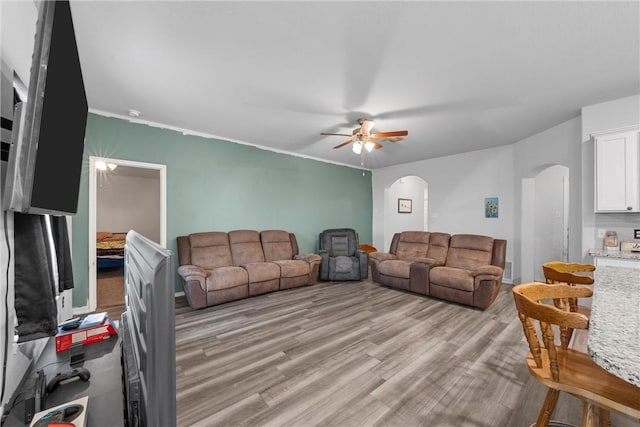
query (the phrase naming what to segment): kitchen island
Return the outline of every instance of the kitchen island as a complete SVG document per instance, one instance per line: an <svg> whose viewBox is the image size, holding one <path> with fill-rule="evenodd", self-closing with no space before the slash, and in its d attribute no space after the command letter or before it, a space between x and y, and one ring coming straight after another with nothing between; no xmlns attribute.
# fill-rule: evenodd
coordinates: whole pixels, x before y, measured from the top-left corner
<svg viewBox="0 0 640 427"><path fill-rule="evenodd" d="M604 369L616 376L628 382L640 387L640 271L634 268L611 267L603 266L596 269L588 336L588 351L593 360Z"/></svg>
<svg viewBox="0 0 640 427"><path fill-rule="evenodd" d="M625 267L640 269L640 252L614 250L594 249L590 249L587 254L594 257L593 264L597 267L611 266L618 267Z"/></svg>

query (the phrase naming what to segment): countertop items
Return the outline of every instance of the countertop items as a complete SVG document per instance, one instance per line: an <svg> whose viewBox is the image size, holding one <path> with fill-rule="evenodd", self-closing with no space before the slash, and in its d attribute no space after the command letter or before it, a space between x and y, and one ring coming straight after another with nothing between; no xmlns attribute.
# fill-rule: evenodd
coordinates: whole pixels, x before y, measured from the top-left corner
<svg viewBox="0 0 640 427"><path fill-rule="evenodd" d="M637 269L616 267L598 267L595 273L594 291L588 336L588 353L596 363L613 374L635 385L640 387L640 274Z"/></svg>
<svg viewBox="0 0 640 427"><path fill-rule="evenodd" d="M598 257L604 257L624 259L640 260L640 252L624 251L614 251L602 249L591 249L588 251L588 255Z"/></svg>

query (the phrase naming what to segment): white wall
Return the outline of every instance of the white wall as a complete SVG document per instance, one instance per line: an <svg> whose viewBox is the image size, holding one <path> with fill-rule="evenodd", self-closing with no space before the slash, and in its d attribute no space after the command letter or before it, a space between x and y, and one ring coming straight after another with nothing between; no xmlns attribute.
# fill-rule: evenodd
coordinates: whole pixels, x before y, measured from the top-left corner
<svg viewBox="0 0 640 427"><path fill-rule="evenodd" d="M585 107L582 108L582 126L581 131L583 172L582 177L582 226L583 230L582 245L582 251L585 257L585 261L592 262L591 258L585 255L590 248L602 248L603 239L597 237L597 228L617 231L619 240L628 240L633 238L633 228L640 228L640 213L594 213L594 149L593 142L590 137L591 133L638 125L640 121L640 95L635 95Z"/></svg>
<svg viewBox="0 0 640 427"><path fill-rule="evenodd" d="M540 133L513 144L514 156L512 160L515 171L514 177L515 191L514 199L516 200L515 215L516 220L514 242L515 257L514 270L514 283L528 282L534 280L534 273L540 267L535 265L535 232L534 228L535 218L535 178L542 170L554 165L563 165L569 169L569 261L582 261L581 238L581 169L580 118L576 117Z"/></svg>
<svg viewBox="0 0 640 427"><path fill-rule="evenodd" d="M97 214L96 221L97 231L126 232L133 229L154 241L160 242L160 186L159 173L157 178L151 178L134 176L118 175L116 168L115 174L107 171L99 173L97 179Z"/></svg>
<svg viewBox="0 0 640 427"><path fill-rule="evenodd" d="M425 189L427 185L424 180L416 176L405 176L393 183L388 190L386 207L387 211L385 226L386 228L385 232L384 247L376 247L381 251L387 251L390 245L394 233L411 230L424 230L424 199ZM398 213L398 198L408 199L412 199L412 213Z"/></svg>
<svg viewBox="0 0 640 427"><path fill-rule="evenodd" d="M373 171L373 245L379 249L383 247L388 250L385 240L384 231L387 218L385 212L385 192L388 192L393 183L401 177L413 175L421 178L428 183L429 199L429 230L453 234L464 233L487 235L507 240L507 260L513 260L514 220L514 185L513 150L512 146L501 147L393 166ZM484 218L484 197L499 197L499 218Z"/></svg>

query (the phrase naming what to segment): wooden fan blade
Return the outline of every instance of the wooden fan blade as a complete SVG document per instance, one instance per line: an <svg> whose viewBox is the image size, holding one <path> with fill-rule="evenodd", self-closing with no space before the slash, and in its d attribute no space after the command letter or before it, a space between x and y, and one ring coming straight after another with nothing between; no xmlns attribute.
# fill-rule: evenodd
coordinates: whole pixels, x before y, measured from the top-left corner
<svg viewBox="0 0 640 427"><path fill-rule="evenodd" d="M321 133L320 135L338 136L343 136L350 137L353 135L351 134L333 133Z"/></svg>
<svg viewBox="0 0 640 427"><path fill-rule="evenodd" d="M377 149L383 148L383 145L381 144L376 140L370 137L366 140L369 142L372 142L374 144L374 148Z"/></svg>
<svg viewBox="0 0 640 427"><path fill-rule="evenodd" d="M380 132L370 135L373 137L379 138L383 138L399 136L405 136L409 135L407 130L403 130L401 131Z"/></svg>
<svg viewBox="0 0 640 427"><path fill-rule="evenodd" d="M336 149L340 148L353 142L353 140L349 139L351 140L348 140L332 148Z"/></svg>
<svg viewBox="0 0 640 427"><path fill-rule="evenodd" d="M392 142L390 143L402 141L405 138L403 137L391 137L386 139L387 142Z"/></svg>

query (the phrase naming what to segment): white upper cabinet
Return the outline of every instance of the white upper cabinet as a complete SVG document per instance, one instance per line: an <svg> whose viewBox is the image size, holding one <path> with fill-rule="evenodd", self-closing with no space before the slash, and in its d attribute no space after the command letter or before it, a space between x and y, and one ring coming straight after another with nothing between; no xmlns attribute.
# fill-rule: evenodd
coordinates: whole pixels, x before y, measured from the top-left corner
<svg viewBox="0 0 640 427"><path fill-rule="evenodd" d="M613 133L605 133L593 135L594 139L595 159L595 212L640 212L640 140L638 130Z"/></svg>

